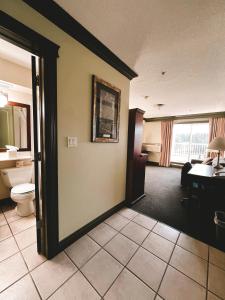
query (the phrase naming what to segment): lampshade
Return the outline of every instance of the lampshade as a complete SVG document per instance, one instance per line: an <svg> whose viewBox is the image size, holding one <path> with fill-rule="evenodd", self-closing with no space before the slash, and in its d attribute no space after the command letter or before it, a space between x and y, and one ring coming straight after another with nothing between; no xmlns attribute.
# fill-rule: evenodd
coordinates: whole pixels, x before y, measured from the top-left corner
<svg viewBox="0 0 225 300"><path fill-rule="evenodd" d="M208 149L213 150L223 150L221 151L225 150L225 138L221 137L217 137L208 145Z"/></svg>

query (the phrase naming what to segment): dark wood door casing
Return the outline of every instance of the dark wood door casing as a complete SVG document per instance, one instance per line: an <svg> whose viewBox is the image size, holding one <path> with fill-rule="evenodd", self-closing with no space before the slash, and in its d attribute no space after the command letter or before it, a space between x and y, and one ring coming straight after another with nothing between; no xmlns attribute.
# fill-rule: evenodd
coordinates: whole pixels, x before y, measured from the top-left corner
<svg viewBox="0 0 225 300"><path fill-rule="evenodd" d="M44 125L41 133L43 138L42 149L42 192L43 206L42 204L43 222L39 225L42 226L46 237L46 242L42 253L48 258L51 258L57 254L60 250L59 244L58 225L58 179L57 128L57 62L59 46L54 43L10 16L4 12L0 10L0 36L4 39L19 47L20 47L41 58L43 65L42 69L43 87L43 94L42 113L41 117Z"/></svg>

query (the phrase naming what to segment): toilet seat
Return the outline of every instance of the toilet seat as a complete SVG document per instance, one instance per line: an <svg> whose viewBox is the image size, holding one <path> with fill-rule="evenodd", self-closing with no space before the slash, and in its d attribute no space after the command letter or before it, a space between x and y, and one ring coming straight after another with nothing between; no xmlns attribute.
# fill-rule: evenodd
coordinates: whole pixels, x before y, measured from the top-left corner
<svg viewBox="0 0 225 300"><path fill-rule="evenodd" d="M26 194L33 193L35 190L35 184L29 183L23 183L25 184L20 184L15 186L11 189L11 193L16 194Z"/></svg>

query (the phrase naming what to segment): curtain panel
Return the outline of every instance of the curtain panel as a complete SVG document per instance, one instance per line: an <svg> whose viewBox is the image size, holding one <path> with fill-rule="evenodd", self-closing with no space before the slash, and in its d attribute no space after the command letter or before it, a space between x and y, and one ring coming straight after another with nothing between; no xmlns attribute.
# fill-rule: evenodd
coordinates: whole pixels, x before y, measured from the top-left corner
<svg viewBox="0 0 225 300"><path fill-rule="evenodd" d="M224 137L225 139L225 117L213 117L209 119L209 144L214 138L219 137ZM217 155L214 153L212 152L208 155L212 158L216 157ZM223 156L223 153L222 154Z"/></svg>
<svg viewBox="0 0 225 300"><path fill-rule="evenodd" d="M161 154L159 164L160 166L169 167L170 165L170 161L172 142L173 123L173 121L172 120L168 120L166 121L162 121L161 124L161 139L162 143Z"/></svg>
<svg viewBox="0 0 225 300"><path fill-rule="evenodd" d="M214 138L219 137L224 137L225 139L225 117L213 117L209 119L209 142L211 142Z"/></svg>

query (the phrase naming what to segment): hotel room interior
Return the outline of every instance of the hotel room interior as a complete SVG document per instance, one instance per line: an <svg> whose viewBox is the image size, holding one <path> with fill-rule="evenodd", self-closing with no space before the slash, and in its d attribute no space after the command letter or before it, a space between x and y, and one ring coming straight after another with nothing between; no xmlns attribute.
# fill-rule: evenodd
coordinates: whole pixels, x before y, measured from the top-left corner
<svg viewBox="0 0 225 300"><path fill-rule="evenodd" d="M225 61L225 2L221 0L72 0L0 0L0 300L8 299L17 300L63 299L91 300L95 299L118 300L225 300Z"/></svg>

